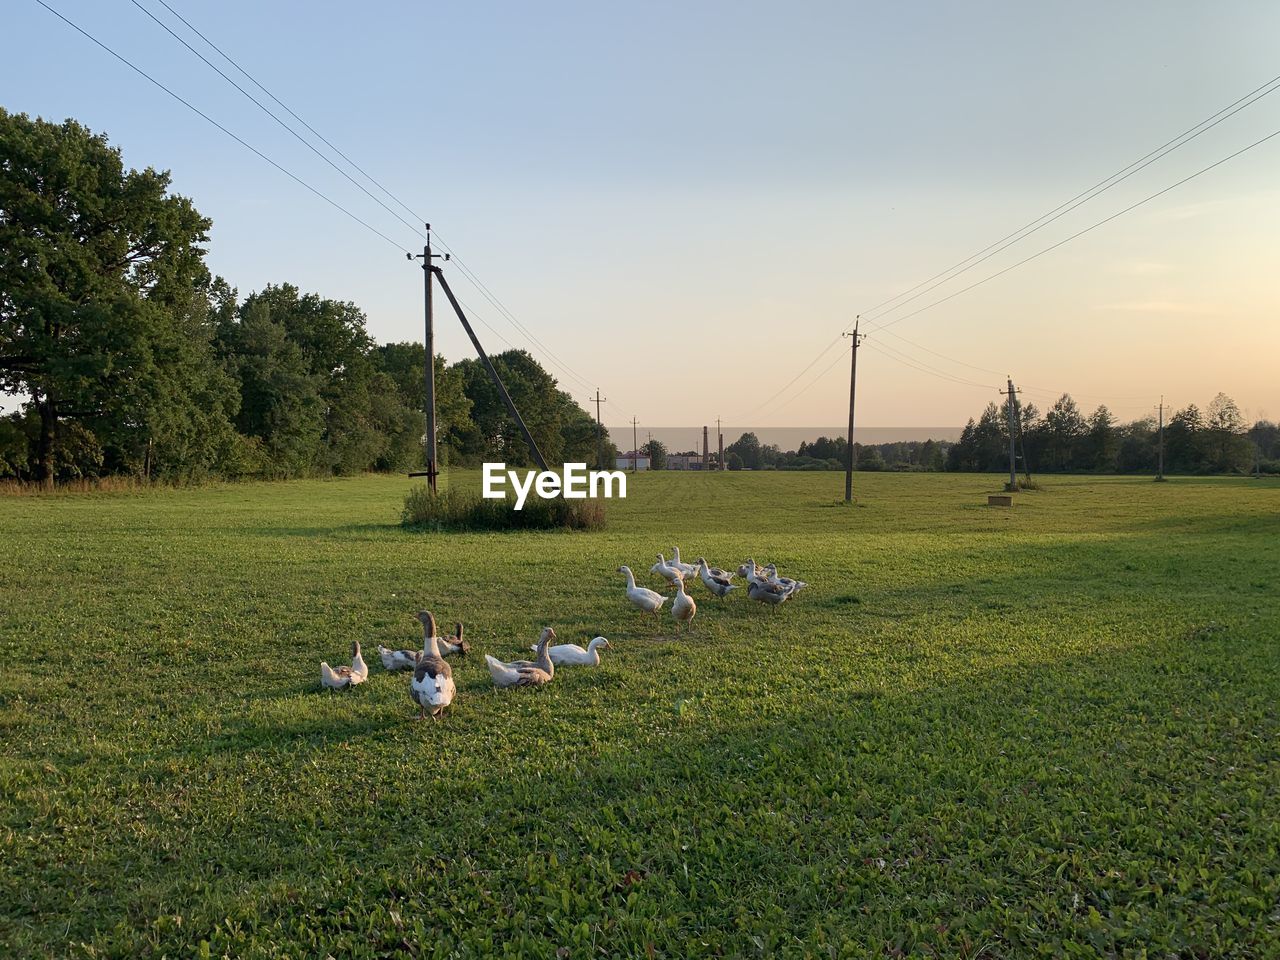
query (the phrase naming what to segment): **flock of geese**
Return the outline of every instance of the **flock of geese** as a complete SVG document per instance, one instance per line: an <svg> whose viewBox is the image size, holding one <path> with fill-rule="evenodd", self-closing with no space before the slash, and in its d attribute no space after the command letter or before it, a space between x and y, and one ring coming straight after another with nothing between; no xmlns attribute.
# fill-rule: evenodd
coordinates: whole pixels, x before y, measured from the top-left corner
<svg viewBox="0 0 1280 960"><path fill-rule="evenodd" d="M671 613L678 631L689 626L697 612L697 604L685 588L685 579L696 575L713 595L722 599L738 587L733 577L742 576L747 584L747 598L777 607L806 586L806 582L780 576L774 563L761 567L751 558L731 573L710 564L701 556L694 565L681 561L678 547L673 547L673 560L667 561L661 553L649 572L660 574L673 590ZM423 629L422 650L377 648L385 671L413 670L408 693L418 708L418 718L440 717L453 701L457 690L447 656L468 654L471 646L463 637L463 624L457 621L453 636L439 636L434 615L425 609L415 614ZM552 644L556 637L554 629L546 626L533 650L535 658L503 661L486 654L485 661L496 688L540 686L553 681L556 666L574 665L599 666L601 650L611 649L609 640L598 635L584 648L576 644ZM367 680L370 671L357 640L352 646L352 663L334 668L321 661L321 686L335 690L347 690ZM631 568L624 565L617 569L626 576L626 598L641 611L658 615L668 596L637 584Z"/></svg>

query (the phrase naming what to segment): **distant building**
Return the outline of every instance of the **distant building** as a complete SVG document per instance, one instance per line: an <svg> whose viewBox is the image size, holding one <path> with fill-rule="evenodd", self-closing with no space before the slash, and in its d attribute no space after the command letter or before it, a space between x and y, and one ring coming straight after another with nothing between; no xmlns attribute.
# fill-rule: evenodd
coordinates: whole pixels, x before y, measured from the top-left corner
<svg viewBox="0 0 1280 960"><path fill-rule="evenodd" d="M702 470L704 466L701 457L696 454L669 454L666 459L666 469L671 470Z"/></svg>
<svg viewBox="0 0 1280 960"><path fill-rule="evenodd" d="M639 451L631 451L626 453L620 453L616 458L616 469L627 470L645 471L651 468L649 455Z"/></svg>

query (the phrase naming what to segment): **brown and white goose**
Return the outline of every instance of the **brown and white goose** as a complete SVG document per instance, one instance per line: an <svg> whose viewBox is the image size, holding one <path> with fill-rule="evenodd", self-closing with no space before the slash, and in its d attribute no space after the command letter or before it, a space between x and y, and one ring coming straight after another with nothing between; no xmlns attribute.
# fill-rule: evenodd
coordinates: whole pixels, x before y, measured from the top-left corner
<svg viewBox="0 0 1280 960"><path fill-rule="evenodd" d="M446 656L455 654L465 656L470 653L470 643L463 638L464 629L462 622L458 621L455 625L455 632L452 636L437 638L441 653Z"/></svg>
<svg viewBox="0 0 1280 960"><path fill-rule="evenodd" d="M780 585L761 580L752 580L748 585L748 598L772 605L777 605L786 601L794 591Z"/></svg>
<svg viewBox="0 0 1280 960"><path fill-rule="evenodd" d="M555 638L555 631L550 627L546 627L542 632L537 648L537 657L534 661L524 660L504 662L486 654L485 658L494 683L499 688L507 688L521 686L539 686L548 683L553 679L555 670L547 648Z"/></svg>
<svg viewBox="0 0 1280 960"><path fill-rule="evenodd" d="M391 650L379 644L378 651L384 668L390 671L416 668L419 651L408 649ZM439 654L445 656L456 654L465 656L470 650L470 645L463 637L463 626L461 622L455 622L455 635L448 637L435 637ZM425 635L426 628L424 625L424 641L422 652L427 652L427 641L431 638Z"/></svg>
<svg viewBox="0 0 1280 960"><path fill-rule="evenodd" d="M709 568L705 559L700 557L698 561L698 570L700 578L710 591L718 597L723 597L733 590L737 588L721 570L719 574L715 572L720 568Z"/></svg>
<svg viewBox="0 0 1280 960"><path fill-rule="evenodd" d="M419 708L419 719L424 719L428 712L433 717L439 717L452 702L456 692L451 666L441 657L435 630L436 625L433 615L428 611L418 611L417 618L424 626L424 651L417 654L413 679L410 683L409 690L411 698Z"/></svg>
<svg viewBox="0 0 1280 960"><path fill-rule="evenodd" d="M352 664L348 666L341 666L332 669L327 662L322 661L320 665L321 671L321 682L324 687L337 690L345 689L363 682L368 678L368 668L362 656L359 641L353 641L352 650Z"/></svg>

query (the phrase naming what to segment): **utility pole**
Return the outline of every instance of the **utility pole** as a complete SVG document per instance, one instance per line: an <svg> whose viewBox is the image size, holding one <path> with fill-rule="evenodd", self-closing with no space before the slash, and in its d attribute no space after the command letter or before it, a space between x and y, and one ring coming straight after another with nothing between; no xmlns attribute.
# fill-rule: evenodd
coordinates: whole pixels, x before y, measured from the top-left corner
<svg viewBox="0 0 1280 960"><path fill-rule="evenodd" d="M602 401L599 388L598 387L595 398L595 403L597 407L597 465L598 469L606 469L603 456L602 426L600 408Z"/></svg>
<svg viewBox="0 0 1280 960"><path fill-rule="evenodd" d="M1163 396L1161 396L1159 406L1158 435L1158 471L1156 481L1162 483L1165 479L1163 471L1164 463L1164 430L1163 407Z"/></svg>
<svg viewBox="0 0 1280 960"><path fill-rule="evenodd" d="M848 454L845 483L845 502L852 502L852 491L853 473L856 463L854 440L856 379L856 365L858 348L864 336L859 333L860 314L855 320L855 325L853 333L842 333L842 336L851 337L851 371L848 428L847 440Z"/></svg>
<svg viewBox="0 0 1280 960"><path fill-rule="evenodd" d="M1015 439L1015 428L1017 424L1017 413L1015 399L1015 389L1010 376L1007 380L1008 405L1009 458L1010 480L1006 488L1008 492L1015 492L1017 488Z"/></svg>
<svg viewBox="0 0 1280 960"><path fill-rule="evenodd" d="M633 443L632 472L635 473L637 469L637 464L639 452L637 433L637 420L633 415Z"/></svg>
<svg viewBox="0 0 1280 960"><path fill-rule="evenodd" d="M424 371L425 385L426 440L425 445L425 472L410 475L426 475L430 490L437 493L437 478L438 474L434 363L434 348L432 259L441 255L432 253L430 238L431 225L426 223L427 236L422 255L417 255L421 259L424 274L425 312L425 367ZM413 259L413 255L406 253L406 258ZM450 255L445 254L443 259L448 260Z"/></svg>

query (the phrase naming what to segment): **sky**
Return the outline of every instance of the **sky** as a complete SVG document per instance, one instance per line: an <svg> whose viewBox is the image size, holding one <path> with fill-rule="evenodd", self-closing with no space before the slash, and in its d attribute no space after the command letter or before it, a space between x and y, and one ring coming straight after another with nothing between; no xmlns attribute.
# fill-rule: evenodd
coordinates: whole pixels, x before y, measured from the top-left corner
<svg viewBox="0 0 1280 960"><path fill-rule="evenodd" d="M167 2L418 216L361 182L411 225L424 217L505 310L498 310L452 263L444 266L488 350L528 348L581 404L600 388L606 425L746 424L763 428L845 423L849 392L849 340L839 338L860 313L866 338L858 356L857 423L871 427L957 425L978 414L1009 376L1041 410L1067 390L1087 412L1104 402L1124 421L1152 413L1161 396L1175 407L1229 393L1249 417L1280 416L1280 284L1280 136L1005 274L933 305L1280 129L1280 91L1269 95L1054 222L893 312L878 306L1035 220L1276 77L1280 6L1270 2L874 3L834 2L469 3ZM360 191L148 18L145 6L266 103L271 103L154 0L46 0L52 6L281 165L386 235L382 238L306 190L29 0L6 3L0 105L51 120L73 117L121 147L127 165L172 170L173 186L213 220L207 263L243 294L282 282L361 306L377 341L422 339L422 273L404 258L423 238ZM437 297L437 347L451 362L472 354L464 333Z"/></svg>

